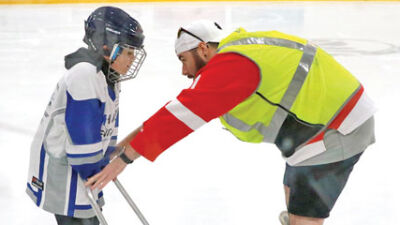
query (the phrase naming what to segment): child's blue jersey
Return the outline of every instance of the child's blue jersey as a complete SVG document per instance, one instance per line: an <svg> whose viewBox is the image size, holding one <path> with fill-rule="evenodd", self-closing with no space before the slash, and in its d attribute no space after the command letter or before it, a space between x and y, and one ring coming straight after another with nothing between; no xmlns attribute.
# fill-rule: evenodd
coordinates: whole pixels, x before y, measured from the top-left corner
<svg viewBox="0 0 400 225"><path fill-rule="evenodd" d="M70 68L58 83L44 114L31 146L30 165L27 186L27 193L38 206L55 214L81 218L87 218L95 216L86 195L83 180L97 173L109 162L104 155L107 150L112 151L117 141L120 84L115 84L113 88L107 84L105 76L99 68L89 62L79 62ZM100 191L98 201L101 207L104 203L101 191Z"/></svg>

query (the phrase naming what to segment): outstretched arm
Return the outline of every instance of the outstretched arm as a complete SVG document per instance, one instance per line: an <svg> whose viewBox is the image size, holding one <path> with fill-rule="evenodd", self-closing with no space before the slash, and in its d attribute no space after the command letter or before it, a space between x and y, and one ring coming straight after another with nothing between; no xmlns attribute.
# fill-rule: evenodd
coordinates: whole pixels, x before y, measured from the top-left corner
<svg viewBox="0 0 400 225"><path fill-rule="evenodd" d="M115 159L102 170L102 171L88 179L88 180L85 184L86 186L91 188L92 190L96 188L100 190L104 188L110 181L115 179L125 168L128 165L119 157L115 157L118 155L111 155L110 158ZM125 147L125 154L131 161L136 159L141 156L130 146L130 142L142 128L141 126L135 130L120 142L117 146L118 149ZM116 150L114 154L119 154L120 151Z"/></svg>
<svg viewBox="0 0 400 225"><path fill-rule="evenodd" d="M131 159L135 159L140 155L151 161L153 161L164 151L172 145L185 137L206 123L226 113L255 92L260 81L259 69L252 61L242 56L231 53L226 53L215 56L208 64L206 70L198 72L200 73L190 88L184 90L179 94L177 98L168 103L147 120L143 123L143 127L136 130L121 142L119 146L125 146L127 156ZM101 189L110 181L116 178L122 171L126 165L119 157L111 163L100 173L87 181L87 186Z"/></svg>

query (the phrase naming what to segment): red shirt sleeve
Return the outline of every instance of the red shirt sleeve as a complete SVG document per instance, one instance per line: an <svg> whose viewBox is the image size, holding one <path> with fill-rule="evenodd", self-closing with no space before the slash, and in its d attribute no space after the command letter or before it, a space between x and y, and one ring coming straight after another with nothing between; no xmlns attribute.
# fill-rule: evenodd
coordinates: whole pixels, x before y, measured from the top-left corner
<svg viewBox="0 0 400 225"><path fill-rule="evenodd" d="M143 128L133 139L130 144L137 152L149 160L153 161L164 151L169 147L209 121L226 113L243 101L256 91L260 81L260 75L258 66L246 57L233 53L222 53L215 56L198 72L196 78L193 83L188 89L184 89L174 100L168 103L146 121L143 124Z"/></svg>

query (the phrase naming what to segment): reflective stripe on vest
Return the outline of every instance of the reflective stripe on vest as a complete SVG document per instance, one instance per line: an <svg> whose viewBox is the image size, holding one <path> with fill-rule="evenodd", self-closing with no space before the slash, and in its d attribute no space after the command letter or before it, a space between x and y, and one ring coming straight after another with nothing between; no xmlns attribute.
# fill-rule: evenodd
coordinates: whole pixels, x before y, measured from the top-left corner
<svg viewBox="0 0 400 225"><path fill-rule="evenodd" d="M260 44L284 47L295 49L303 51L303 53L295 73L284 95L279 104L273 103L269 101L263 96L257 92L258 95L271 104L278 106L277 110L275 112L269 125L267 126L259 122L258 122L251 126L240 120L228 113L222 116L225 121L230 125L241 131L246 132L255 129L264 136L263 141L265 142L274 143L281 127L288 114L288 112L295 100L307 76L315 56L318 47L308 43L304 45L300 43L284 39L263 37L258 38L252 37L231 42L224 45L217 50L219 51L229 46L238 45L243 45Z"/></svg>
<svg viewBox="0 0 400 225"><path fill-rule="evenodd" d="M248 38L242 39L231 42L230 42L222 46L218 49L218 52L227 47L237 45L244 45L259 44L275 46L281 47L285 47L293 49L295 49L303 51L304 47L304 45L300 43L292 41L285 39L278 38L262 37L252 37Z"/></svg>

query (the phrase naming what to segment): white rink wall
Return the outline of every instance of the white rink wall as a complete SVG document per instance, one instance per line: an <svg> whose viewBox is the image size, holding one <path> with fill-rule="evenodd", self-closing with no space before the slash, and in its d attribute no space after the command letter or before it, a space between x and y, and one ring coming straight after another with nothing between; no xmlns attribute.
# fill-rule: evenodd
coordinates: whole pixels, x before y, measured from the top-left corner
<svg viewBox="0 0 400 225"><path fill-rule="evenodd" d="M277 30L310 39L324 48L361 80L366 90L379 107L376 117L376 133L377 143L369 148L355 167L347 185L325 225L389 225L400 224L400 220L396 215L400 210L398 147L400 80L400 3L392 2L241 2L229 3L194 2L188 3L136 3L112 4L125 10L141 22L146 36L145 45L148 56L137 78L123 83L120 106L120 140L168 101L172 99L184 88L189 86L192 82L180 74L181 65L174 53L174 39L179 26L198 19L214 19L227 30L232 30L239 26L249 30ZM277 216L284 208L283 181L284 163L276 147L266 144L247 144L239 141L222 129L216 119L163 153L153 164L142 158L126 168L120 179L148 220L150 224L177 225L209 225L278 224ZM60 5L0 5L0 146L3 156L0 160L0 212L1 224L14 225L57 224L52 215L37 208L25 193L30 143L55 85L65 70L63 57L83 45L83 22L94 9L104 4ZM109 185L105 190L106 205L103 211L110 224L141 224L113 185Z"/></svg>

